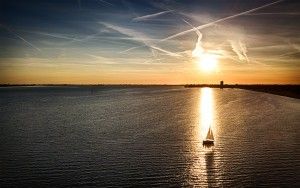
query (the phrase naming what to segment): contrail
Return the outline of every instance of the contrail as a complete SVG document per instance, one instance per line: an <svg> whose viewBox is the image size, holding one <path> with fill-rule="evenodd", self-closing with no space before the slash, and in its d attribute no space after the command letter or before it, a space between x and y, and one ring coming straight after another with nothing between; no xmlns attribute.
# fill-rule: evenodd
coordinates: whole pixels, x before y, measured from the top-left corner
<svg viewBox="0 0 300 188"><path fill-rule="evenodd" d="M164 11L152 14L142 16L131 19L134 21L140 21L155 17L161 15L171 12L173 12L173 10L166 10L168 11Z"/></svg>
<svg viewBox="0 0 300 188"><path fill-rule="evenodd" d="M231 19L244 15L251 13L256 11L267 7L281 2L285 0L279 0L272 3L266 4L262 6L252 9L227 17L211 22L197 27L189 30L184 31L160 40L158 43L163 42L167 40L175 38L179 36L181 36L194 31L206 28L211 26L217 23ZM133 49L135 49L146 46L147 45L143 45L135 47L134 47L130 49L125 50L125 51L129 51Z"/></svg>
<svg viewBox="0 0 300 188"><path fill-rule="evenodd" d="M33 48L41 52L41 50L33 45L33 44L26 40L11 29L8 27L4 25L0 24L0 27L2 27L14 35L27 44Z"/></svg>
<svg viewBox="0 0 300 188"><path fill-rule="evenodd" d="M195 31L200 39L201 41L202 37L202 33L198 30L200 29L195 28L194 26L184 19L182 19L183 21L189 25L194 29L195 29ZM199 40L199 39L198 38L198 40Z"/></svg>
<svg viewBox="0 0 300 188"><path fill-rule="evenodd" d="M176 53L171 52L166 50L164 50L158 47L154 46L148 46L151 48L162 52L170 56L176 57L180 57L182 56Z"/></svg>
<svg viewBox="0 0 300 188"><path fill-rule="evenodd" d="M197 33L198 37L197 42L195 46L195 48L192 52L192 56L195 57L200 56L200 54L202 54L204 50L202 46L202 42L201 41L202 37L202 33L191 24L187 21L184 19L182 19L183 21L189 25L194 29L196 29L195 32Z"/></svg>
<svg viewBox="0 0 300 188"><path fill-rule="evenodd" d="M198 29L203 29L209 27L214 24L221 22L238 17L244 15L248 14L253 12L267 7L278 3L283 1L285 0L279 0L274 2L252 9L251 9L247 11L242 12L234 15L223 18L220 19L203 25L199 26L195 28L178 33L170 36L161 40L162 41L164 41L175 38L179 36L181 36L194 31Z"/></svg>
<svg viewBox="0 0 300 188"><path fill-rule="evenodd" d="M103 0L98 0L100 2L111 6L115 6L113 4Z"/></svg>
<svg viewBox="0 0 300 188"><path fill-rule="evenodd" d="M144 47L145 46L146 48L146 45L144 45L140 46L132 47L126 50L119 52L121 53L125 53L135 49L137 49L143 46Z"/></svg>
<svg viewBox="0 0 300 188"><path fill-rule="evenodd" d="M175 53L165 50L153 45L150 41L149 43L149 39L144 33L138 32L132 29L123 27L117 26L107 23L103 22L98 22L101 24L108 28L109 28L116 31L120 33L131 37L130 39L135 41L144 43L144 45L142 46L148 47L148 48L160 51L166 54L175 57L177 57L182 56ZM126 50L122 52L122 53L126 52Z"/></svg>
<svg viewBox="0 0 300 188"><path fill-rule="evenodd" d="M41 32L34 32L28 31L28 33L31 33L40 35L47 36L55 38L70 40L72 40L80 42L81 40L74 38L70 37L60 34L51 33Z"/></svg>

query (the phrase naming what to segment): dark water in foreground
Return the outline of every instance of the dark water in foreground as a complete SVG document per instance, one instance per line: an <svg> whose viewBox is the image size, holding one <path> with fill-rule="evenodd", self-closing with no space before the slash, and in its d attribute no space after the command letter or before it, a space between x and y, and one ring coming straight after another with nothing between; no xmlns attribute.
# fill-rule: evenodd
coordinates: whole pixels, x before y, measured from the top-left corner
<svg viewBox="0 0 300 188"><path fill-rule="evenodd" d="M199 88L187 89L180 87L120 88L102 88L94 89L75 87L36 87L0 88L0 150L0 186L59 186L63 187L74 186L164 186L223 186L230 187L234 186L299 187L300 175L300 100L263 93L234 89L219 89ZM212 127L216 141L213 149L202 148L202 141L210 124Z"/></svg>

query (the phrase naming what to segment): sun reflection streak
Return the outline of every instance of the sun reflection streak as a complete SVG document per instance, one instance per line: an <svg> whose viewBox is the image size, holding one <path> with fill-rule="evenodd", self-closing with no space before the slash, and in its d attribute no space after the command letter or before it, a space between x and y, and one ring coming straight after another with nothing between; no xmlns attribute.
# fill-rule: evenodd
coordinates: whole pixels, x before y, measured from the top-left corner
<svg viewBox="0 0 300 188"><path fill-rule="evenodd" d="M203 88L202 87L201 92L199 111L199 116L201 120L200 120L201 122L199 128L200 128L200 132L199 139L202 140L204 139L208 131L210 125L213 131L214 108L212 107L214 106L213 91L211 88Z"/></svg>
<svg viewBox="0 0 300 188"><path fill-rule="evenodd" d="M199 120L197 122L195 132L195 141L193 145L194 151L194 159L190 169L190 176L189 183L195 186L205 187L215 182L215 174L213 169L216 168L215 159L214 148L204 148L202 144L203 139L205 138L210 125L215 134L214 127L215 127L214 122L215 111L214 106L214 100L213 89L209 88L201 88L199 93L198 112L198 116Z"/></svg>

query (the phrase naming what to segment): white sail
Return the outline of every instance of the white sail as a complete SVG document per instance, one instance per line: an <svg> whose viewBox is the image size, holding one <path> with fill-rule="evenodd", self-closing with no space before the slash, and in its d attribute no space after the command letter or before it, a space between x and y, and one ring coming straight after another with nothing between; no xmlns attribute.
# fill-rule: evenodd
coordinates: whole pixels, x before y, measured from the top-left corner
<svg viewBox="0 0 300 188"><path fill-rule="evenodd" d="M206 137L207 140L214 140L213 132L212 131L210 126Z"/></svg>

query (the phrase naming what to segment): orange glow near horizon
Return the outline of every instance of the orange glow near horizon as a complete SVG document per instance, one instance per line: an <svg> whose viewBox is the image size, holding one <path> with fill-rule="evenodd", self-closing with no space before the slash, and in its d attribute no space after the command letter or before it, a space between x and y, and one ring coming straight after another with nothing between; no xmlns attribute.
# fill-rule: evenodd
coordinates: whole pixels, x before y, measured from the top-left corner
<svg viewBox="0 0 300 188"><path fill-rule="evenodd" d="M0 62L5 62L4 66L0 68L0 84L196 84L201 83L206 84L218 84L221 79L227 84L300 84L300 76L297 69L284 69L251 63L245 64L237 64L223 59L204 59L204 62L194 62L199 58L189 59L185 62L178 62L179 60L168 61L158 64L147 64L140 66L129 67L122 65L105 65L97 64L77 65L71 66L63 61L59 63L44 61L40 59L22 58L11 60L4 60L0 58ZM212 71L198 71L202 63L209 64L203 66ZM211 67L211 60L218 65ZM123 64L128 63L125 60ZM88 60L82 59L83 62Z"/></svg>

